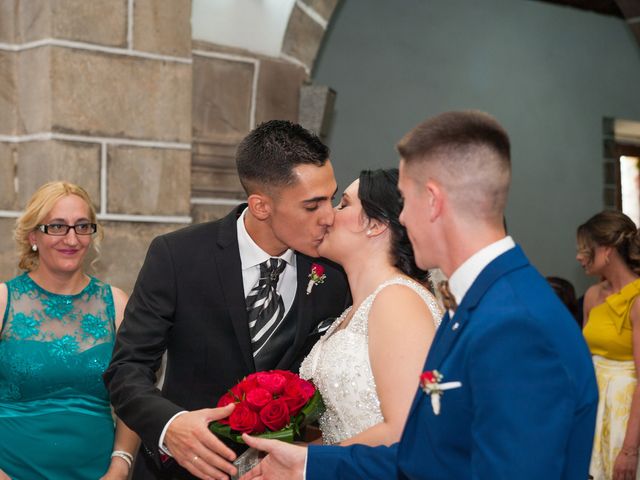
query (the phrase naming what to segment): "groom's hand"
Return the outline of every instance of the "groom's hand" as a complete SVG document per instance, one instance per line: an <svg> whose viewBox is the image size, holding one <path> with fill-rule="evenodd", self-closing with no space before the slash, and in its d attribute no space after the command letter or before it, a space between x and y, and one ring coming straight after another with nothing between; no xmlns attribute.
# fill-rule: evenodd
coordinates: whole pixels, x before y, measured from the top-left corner
<svg viewBox="0 0 640 480"><path fill-rule="evenodd" d="M228 417L234 409L234 403L222 408L204 409L189 412L176 417L170 424L165 435L164 443L175 460L192 474L199 478L228 479L227 475L236 475L236 469L230 462L236 458L235 453L221 442L208 428L208 424L212 421Z"/></svg>
<svg viewBox="0 0 640 480"><path fill-rule="evenodd" d="M307 452L307 448L293 445L275 440L262 439L243 434L243 439L249 446L268 453L268 454L259 464L246 474L242 476L240 480L249 480L253 479L266 480L294 480L303 479L305 462Z"/></svg>

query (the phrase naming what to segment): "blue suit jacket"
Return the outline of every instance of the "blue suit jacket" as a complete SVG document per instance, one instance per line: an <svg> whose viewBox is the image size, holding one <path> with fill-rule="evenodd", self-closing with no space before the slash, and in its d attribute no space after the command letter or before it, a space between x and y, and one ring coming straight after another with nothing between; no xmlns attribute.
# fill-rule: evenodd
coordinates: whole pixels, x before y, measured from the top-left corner
<svg viewBox="0 0 640 480"><path fill-rule="evenodd" d="M543 278L529 263L519 246L498 257L484 269L468 291L452 319L447 316L438 330L425 365L424 370L437 369L444 377L442 382L459 381L463 385L459 388L445 391L441 397L440 415L434 415L430 397L418 389L400 442L390 447L309 447L306 480L327 479L510 479L547 479L587 480L597 405L597 388L589 351L575 322Z"/></svg>

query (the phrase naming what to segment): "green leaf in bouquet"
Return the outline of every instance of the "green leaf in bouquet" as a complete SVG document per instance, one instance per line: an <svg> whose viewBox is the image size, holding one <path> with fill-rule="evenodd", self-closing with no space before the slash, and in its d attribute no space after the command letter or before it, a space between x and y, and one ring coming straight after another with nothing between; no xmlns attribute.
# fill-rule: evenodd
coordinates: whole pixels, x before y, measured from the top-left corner
<svg viewBox="0 0 640 480"><path fill-rule="evenodd" d="M209 424L209 430L216 435L229 439L237 443L246 444L242 438L242 434L232 430L229 425L220 424L219 422L214 421ZM280 440L290 443L293 443L294 439L294 425L290 424L282 429L275 432L265 432L261 434L253 435L252 436L260 438Z"/></svg>
<svg viewBox="0 0 640 480"><path fill-rule="evenodd" d="M299 426L303 426L314 422L318 420L324 411L325 407L322 397L318 390L316 390L313 396L309 401L303 408L301 412L303 416L301 425Z"/></svg>

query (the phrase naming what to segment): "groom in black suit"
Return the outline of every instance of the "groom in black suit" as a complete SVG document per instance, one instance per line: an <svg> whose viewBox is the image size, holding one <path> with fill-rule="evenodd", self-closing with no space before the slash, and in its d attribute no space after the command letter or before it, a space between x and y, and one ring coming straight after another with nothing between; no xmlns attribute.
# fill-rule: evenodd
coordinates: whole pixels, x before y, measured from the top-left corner
<svg viewBox="0 0 640 480"><path fill-rule="evenodd" d="M300 126L286 121L271 121L258 126L238 145L237 170L249 200L219 221L194 225L152 240L118 333L112 361L104 376L117 415L142 438L142 448L135 465L133 479L217 478L235 471L229 462L236 455L206 428L210 421L227 416L233 407L213 410L220 396L250 372L279 368L296 370L329 318L336 318L351 301L343 271L324 261L312 259L334 217L331 202L337 188L327 148L317 137ZM324 267L324 283L310 283L309 276L314 261ZM167 364L162 392L156 388L156 373L166 350Z"/></svg>

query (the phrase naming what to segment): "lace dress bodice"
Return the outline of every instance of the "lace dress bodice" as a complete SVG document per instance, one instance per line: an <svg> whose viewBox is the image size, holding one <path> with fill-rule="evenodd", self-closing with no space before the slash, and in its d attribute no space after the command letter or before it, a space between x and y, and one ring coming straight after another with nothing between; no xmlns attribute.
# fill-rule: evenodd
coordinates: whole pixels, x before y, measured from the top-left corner
<svg viewBox="0 0 640 480"><path fill-rule="evenodd" d="M402 277L397 277L381 284L356 310L347 326L343 329L338 329L353 307L350 307L337 319L325 334L316 344L302 363L300 373L302 378L312 380L322 395L326 409L319 421L324 444L335 444L352 437L376 424L384 421L369 358L368 343L368 318L371 307L380 291L390 285L401 284L413 289L424 301L432 315L436 326L440 323L442 314L436 299L421 285Z"/></svg>
<svg viewBox="0 0 640 480"><path fill-rule="evenodd" d="M115 309L110 286L93 277L80 294L62 295L46 291L25 273L7 282L8 297L0 337L0 467L10 478L34 480L96 480L108 470L114 439L114 425L108 395L101 376L109 364L115 338Z"/></svg>
<svg viewBox="0 0 640 480"><path fill-rule="evenodd" d="M110 359L115 337L115 313L111 288L94 277L80 293L75 295L61 295L48 292L37 284L25 273L7 282L8 292L8 301L0 336L0 412L11 405L15 408L24 402L46 399L50 403L80 396L109 408L108 396L102 378Z"/></svg>

